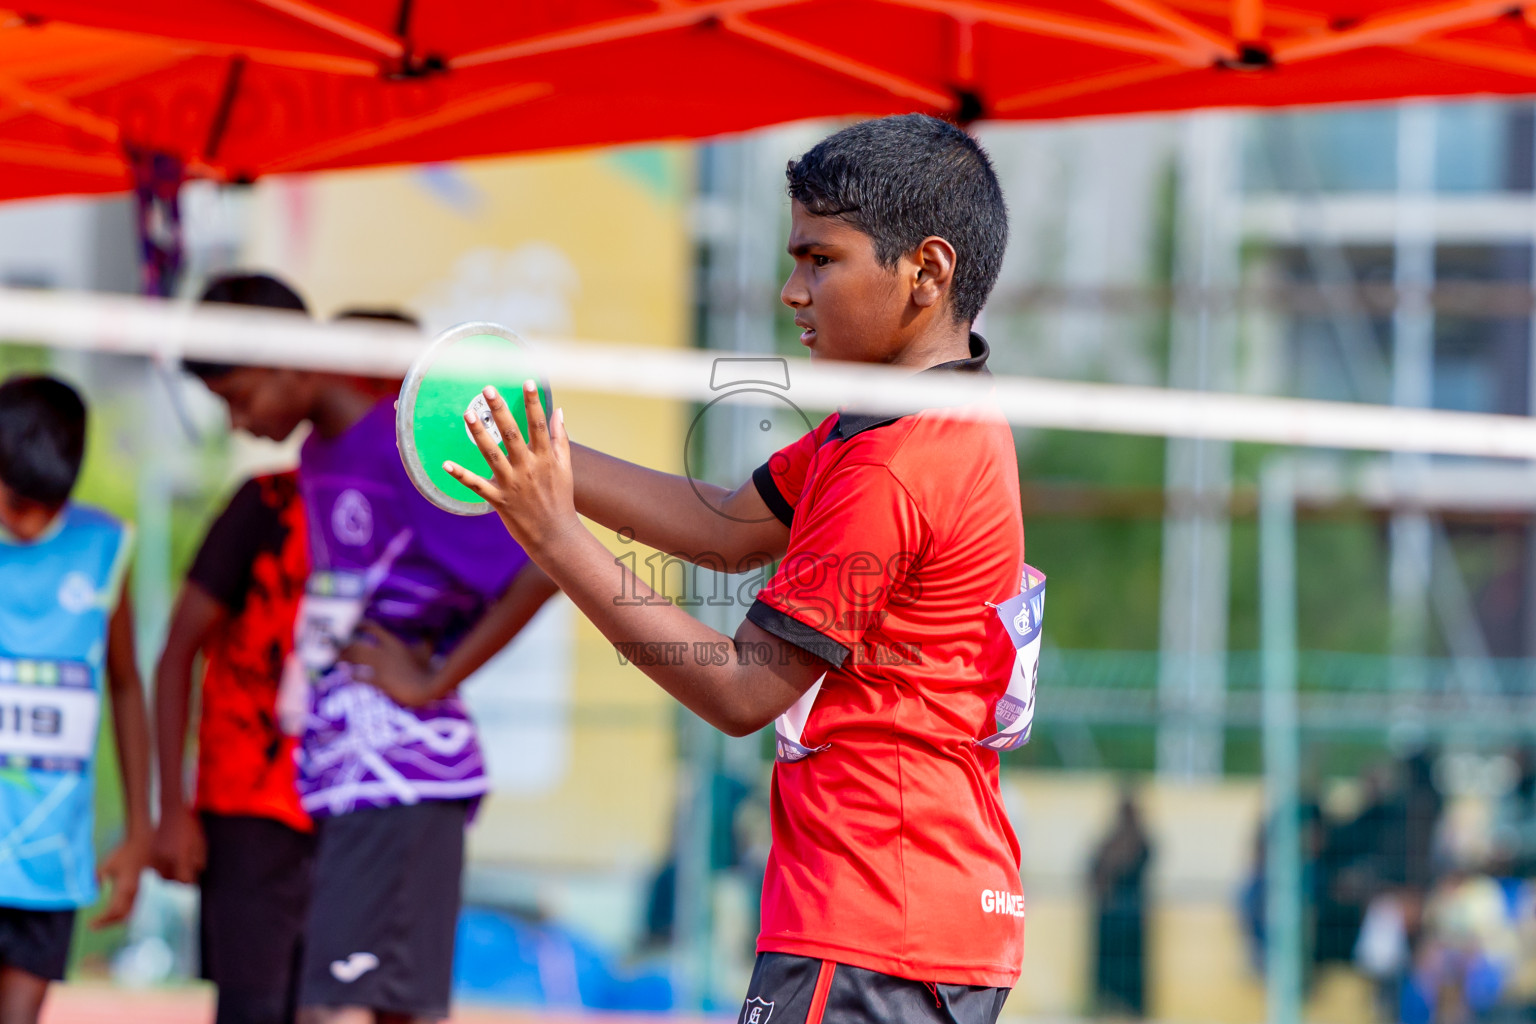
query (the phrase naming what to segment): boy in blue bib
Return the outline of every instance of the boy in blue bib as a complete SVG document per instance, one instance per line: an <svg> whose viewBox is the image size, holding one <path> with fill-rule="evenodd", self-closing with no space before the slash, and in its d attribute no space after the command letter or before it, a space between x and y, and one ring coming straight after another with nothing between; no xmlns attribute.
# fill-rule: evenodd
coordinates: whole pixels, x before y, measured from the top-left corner
<svg viewBox="0 0 1536 1024"><path fill-rule="evenodd" d="M68 502L83 458L86 409L72 388L48 377L24 377L0 384L0 1011L6 1022L36 1022L50 981L63 980L77 908L96 900L98 882L107 882L111 899L93 927L122 922L131 911L152 838L148 800L149 735L142 687L135 660L131 610L122 584L131 544L131 529L103 512ZM94 757L104 681L110 695L126 805L126 833L123 843L97 866L93 846Z"/></svg>

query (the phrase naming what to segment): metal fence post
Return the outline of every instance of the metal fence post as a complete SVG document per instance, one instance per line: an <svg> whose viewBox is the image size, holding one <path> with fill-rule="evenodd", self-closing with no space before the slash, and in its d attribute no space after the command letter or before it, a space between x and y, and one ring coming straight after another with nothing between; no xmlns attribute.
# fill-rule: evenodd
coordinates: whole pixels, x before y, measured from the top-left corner
<svg viewBox="0 0 1536 1024"><path fill-rule="evenodd" d="M1299 1024L1302 1008L1302 900L1299 819L1299 751L1297 709L1297 664L1295 503L1293 465L1288 455L1271 457L1261 476L1260 525L1263 740L1267 822L1265 857L1265 959L1268 1024Z"/></svg>

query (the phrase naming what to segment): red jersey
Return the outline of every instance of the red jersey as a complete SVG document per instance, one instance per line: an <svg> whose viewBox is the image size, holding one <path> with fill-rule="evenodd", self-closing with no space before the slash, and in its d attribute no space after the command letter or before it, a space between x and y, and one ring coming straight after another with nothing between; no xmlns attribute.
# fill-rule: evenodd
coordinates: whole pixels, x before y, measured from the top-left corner
<svg viewBox="0 0 1536 1024"><path fill-rule="evenodd" d="M821 958L924 982L1011 987L1019 976L1024 946L1018 845L1000 797L998 755L976 743L995 732L994 708L1009 686L1015 646L992 607L1019 593L1024 550L1016 454L1010 427L1001 417L965 420L920 413L896 418L835 414L754 473L754 482L771 510L791 528L787 554L747 615L758 626L830 663L825 677L790 713L802 727L796 744L781 739L771 787L773 842L765 879L758 950ZM932 369L985 371L986 343L972 335L972 358Z"/></svg>
<svg viewBox="0 0 1536 1024"><path fill-rule="evenodd" d="M294 471L248 480L210 528L187 577L228 609L228 618L204 647L196 807L212 813L269 818L306 832L312 826L301 806L296 788L295 740L282 733L277 722L276 702L284 661L293 644L295 618L308 573L306 522Z"/></svg>

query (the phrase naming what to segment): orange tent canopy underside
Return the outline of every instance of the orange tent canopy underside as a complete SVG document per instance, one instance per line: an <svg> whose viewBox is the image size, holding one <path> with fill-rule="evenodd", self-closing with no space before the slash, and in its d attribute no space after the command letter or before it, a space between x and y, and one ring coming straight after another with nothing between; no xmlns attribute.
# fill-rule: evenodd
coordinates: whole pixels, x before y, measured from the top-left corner
<svg viewBox="0 0 1536 1024"><path fill-rule="evenodd" d="M443 0L31 0L24 9L0 12L0 198L123 190L129 183L124 154L133 149L175 154L197 175L240 181L274 173L475 157L564 147L715 135L803 118L927 111L963 118L1037 119L1228 106L1254 107L1536 91L1536 10L1508 2L1396 0L1067 0L552 0L497 3Z"/></svg>

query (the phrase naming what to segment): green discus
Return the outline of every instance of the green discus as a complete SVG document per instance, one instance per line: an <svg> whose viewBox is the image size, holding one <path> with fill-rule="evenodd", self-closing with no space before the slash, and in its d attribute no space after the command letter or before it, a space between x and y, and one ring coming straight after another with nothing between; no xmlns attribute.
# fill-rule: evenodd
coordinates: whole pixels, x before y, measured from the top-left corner
<svg viewBox="0 0 1536 1024"><path fill-rule="evenodd" d="M473 409L497 436L481 397L484 386L493 384L511 409L520 431L526 436L527 427L523 385L529 378L539 382L539 397L547 417L552 409L550 393L534 349L508 328L489 322L469 322L452 327L438 335L412 365L403 382L396 408L397 443L404 467L415 486L432 504L458 515L478 515L490 512L490 506L454 479L441 467L449 460L487 477L486 462L471 438L463 417Z"/></svg>

